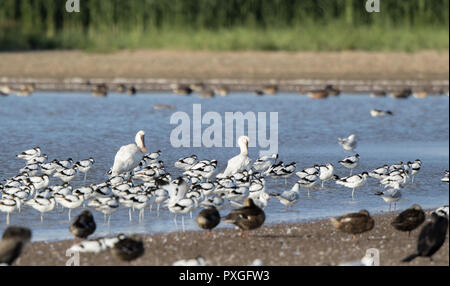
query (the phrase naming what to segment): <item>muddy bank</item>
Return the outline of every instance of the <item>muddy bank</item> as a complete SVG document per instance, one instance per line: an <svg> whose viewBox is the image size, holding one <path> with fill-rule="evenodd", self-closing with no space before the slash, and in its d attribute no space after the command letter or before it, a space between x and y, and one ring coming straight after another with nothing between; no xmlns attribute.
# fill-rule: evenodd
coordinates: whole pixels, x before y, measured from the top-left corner
<svg viewBox="0 0 450 286"><path fill-rule="evenodd" d="M390 223L396 213L374 215L375 227L372 231L358 236L358 241L353 241L351 236L337 231L333 228L328 220L322 220L303 223L272 225L265 225L252 233L248 238L244 239L239 236L239 231L227 228L219 228L214 231L215 237L206 237L205 232L197 231L160 234L141 236L145 246L145 255L130 263L123 262L114 257L110 251L94 254L80 253L80 265L156 265L160 266L171 265L180 259L193 258L201 255L208 261L208 265L220 265L224 266L249 265L256 259L260 259L264 265L273 265L328 266L361 259L369 248L375 248L379 250L380 256L380 264L387 266L400 265L449 266L449 241L448 234L445 244L433 257L433 262L426 258L418 258L407 264L399 261L415 251L417 238L421 227L412 232L411 237L406 233L399 232L392 228ZM54 242L35 242L29 245L15 265L65 265L67 260L66 251L74 241L66 240Z"/></svg>

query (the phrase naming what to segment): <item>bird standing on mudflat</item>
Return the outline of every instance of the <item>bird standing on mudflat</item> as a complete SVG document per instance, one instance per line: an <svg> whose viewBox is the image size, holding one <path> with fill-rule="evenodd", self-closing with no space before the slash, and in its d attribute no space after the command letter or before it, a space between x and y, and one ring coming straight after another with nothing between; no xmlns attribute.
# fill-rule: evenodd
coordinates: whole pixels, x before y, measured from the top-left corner
<svg viewBox="0 0 450 286"><path fill-rule="evenodd" d="M115 256L121 260L126 261L131 261L136 259L143 255L145 251L144 246L142 241L135 239L131 237L126 237L123 235L119 235L119 241L115 243L111 250L114 256Z"/></svg>
<svg viewBox="0 0 450 286"><path fill-rule="evenodd" d="M422 229L419 235L418 240L417 247L417 251L411 255L403 259L402 262L409 262L418 257L429 257L432 262L432 257L441 247L444 243L446 239L446 235L448 226L448 219L444 216L439 215L436 213L431 213L431 222L427 223Z"/></svg>
<svg viewBox="0 0 450 286"><path fill-rule="evenodd" d="M90 235L94 233L96 229L96 224L94 218L92 214L89 210L85 210L79 215L75 218L74 222L70 225L69 229L72 234L76 237L80 238L85 239Z"/></svg>
<svg viewBox="0 0 450 286"><path fill-rule="evenodd" d="M220 222L220 215L218 211L215 206L211 205L207 206L205 206L205 208L197 215L196 220L197 225L201 228L204 229L208 230L208 237L212 230L212 229L216 227Z"/></svg>
<svg viewBox="0 0 450 286"><path fill-rule="evenodd" d="M243 236L242 230L247 231L247 236L251 229L252 230L260 227L264 223L265 219L265 214L263 210L257 206L251 198L247 198L244 203L244 207L237 209L231 211L222 221L233 224L237 226L241 229L241 236Z"/></svg>
<svg viewBox="0 0 450 286"><path fill-rule="evenodd" d="M31 230L27 228L14 226L9 226L4 232L2 236L2 240L0 243L0 265L3 264L12 265L16 259L20 256L24 248L31 239L32 233L31 235Z"/></svg>
<svg viewBox="0 0 450 286"><path fill-rule="evenodd" d="M413 205L413 206L406 210L400 213L391 223L392 226L396 229L400 231L408 231L408 236L410 235L411 231L412 231L421 225L425 220L425 214L421 207L418 205Z"/></svg>
<svg viewBox="0 0 450 286"><path fill-rule="evenodd" d="M367 210L361 210L360 212L347 214L343 216L336 218L332 218L330 219L334 227L339 230L353 235L353 240L356 240L356 234L367 232L373 229L375 223L373 218L372 218Z"/></svg>

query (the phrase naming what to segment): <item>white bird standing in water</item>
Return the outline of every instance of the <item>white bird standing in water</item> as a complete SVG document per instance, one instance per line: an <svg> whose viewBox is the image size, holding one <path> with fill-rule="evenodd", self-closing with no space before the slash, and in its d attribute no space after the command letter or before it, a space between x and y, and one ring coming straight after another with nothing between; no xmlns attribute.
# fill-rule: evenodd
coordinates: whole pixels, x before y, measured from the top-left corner
<svg viewBox="0 0 450 286"><path fill-rule="evenodd" d="M144 130L140 130L135 137L135 144L130 144L122 146L117 153L115 157L114 164L111 171L111 176L115 176L120 175L124 173L131 172L134 168L138 166L142 158L147 151L144 138L145 134Z"/></svg>
<svg viewBox="0 0 450 286"><path fill-rule="evenodd" d="M249 166L250 166L251 160L248 156L248 148L249 138L246 136L243 136L239 137L238 142L241 152L236 156L232 158L228 161L228 163L227 167L223 173L217 175L217 178L224 178L232 175L245 169Z"/></svg>

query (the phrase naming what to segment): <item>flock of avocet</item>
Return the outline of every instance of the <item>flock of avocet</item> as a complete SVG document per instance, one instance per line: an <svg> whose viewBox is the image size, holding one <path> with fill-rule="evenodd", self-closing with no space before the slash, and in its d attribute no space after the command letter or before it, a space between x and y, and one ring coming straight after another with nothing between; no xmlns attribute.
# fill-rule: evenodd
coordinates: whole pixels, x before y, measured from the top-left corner
<svg viewBox="0 0 450 286"><path fill-rule="evenodd" d="M159 216L161 206L174 214L174 220L177 228L177 215L181 215L184 230L184 216L189 213L192 219L192 212L199 207L213 206L217 209L242 207L242 201L250 197L256 205L264 209L271 197L278 199L287 209L299 202L299 188L311 189L323 187L325 182L332 180L337 184L352 189L352 199L356 188L364 186L368 178L377 179L385 188L377 194L390 205L397 202L402 197L401 189L414 181L414 177L420 171L422 163L419 159L411 162L380 166L371 171L358 174L352 174L353 169L358 166L360 157L357 153L338 162L350 171L350 176L340 177L334 174L334 167L331 163L309 167L296 172L296 162L286 164L278 160L278 154L262 157L251 163L248 150L249 138L245 136L239 138L240 153L229 160L226 169L213 178L217 171L217 160L199 160L196 155L179 159L174 165L183 171L182 175L174 179L166 170L163 161L159 160L161 152L147 153L144 130L136 134L135 143L121 147L115 157L114 164L108 173L109 179L100 183L75 188L69 183L80 173L84 173L84 182L89 171L95 163L93 157L75 162L71 159L47 161L48 156L42 153L39 147L22 152L16 156L26 161L25 165L16 176L5 179L4 185L0 185L0 211L6 213L6 223L10 224L10 214L16 211L20 213L23 207L30 207L41 213L42 222L46 213L52 211L59 206L68 210L69 221L71 217L71 210L87 206L103 213L108 224L113 213L120 207L128 208L130 221L134 210L139 211L139 221L144 220L145 210L148 206L151 214L153 206L157 206L156 215ZM270 178L282 178L286 179L295 174L299 179L293 187L281 193L270 193L265 190L265 181ZM356 146L356 138L353 134L346 138L339 138L338 142L346 150L353 150ZM447 170L442 181L449 183L449 174ZM50 185L52 175L58 182Z"/></svg>

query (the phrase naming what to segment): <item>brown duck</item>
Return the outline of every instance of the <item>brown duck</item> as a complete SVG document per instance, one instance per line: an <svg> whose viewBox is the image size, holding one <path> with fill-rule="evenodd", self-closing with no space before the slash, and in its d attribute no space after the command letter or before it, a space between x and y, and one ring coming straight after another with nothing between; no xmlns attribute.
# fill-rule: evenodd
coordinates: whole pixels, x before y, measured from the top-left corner
<svg viewBox="0 0 450 286"><path fill-rule="evenodd" d="M119 241L115 243L111 251L116 257L123 261L131 261L136 259L143 255L145 251L144 246L142 241L135 239L131 237L125 237L125 235L119 235Z"/></svg>
<svg viewBox="0 0 450 286"><path fill-rule="evenodd" d="M197 215L196 220L197 225L201 228L207 230L209 230L208 235L210 234L211 230L217 226L220 222L220 215L218 211L215 206L208 206L204 209Z"/></svg>
<svg viewBox="0 0 450 286"><path fill-rule="evenodd" d="M241 229L241 236L243 235L242 230L247 231L247 234L252 230L260 227L265 221L265 215L264 211L255 204L251 198L247 198L244 203L244 207L233 210L224 218L225 222L233 224L237 226Z"/></svg>
<svg viewBox="0 0 450 286"><path fill-rule="evenodd" d="M400 231L408 231L408 236L410 235L411 231L415 229L421 225L425 220L425 214L421 207L418 205L413 205L413 206L406 210L400 213L391 223L392 226L396 229Z"/></svg>
<svg viewBox="0 0 450 286"><path fill-rule="evenodd" d="M75 218L74 222L70 225L69 229L70 231L75 237L85 239L90 235L94 233L96 229L96 224L94 220L94 218L92 214L89 210L85 210L79 215Z"/></svg>
<svg viewBox="0 0 450 286"><path fill-rule="evenodd" d="M2 237L2 241L0 243L0 264L12 265L16 259L20 256L24 248L31 239L32 234L30 229L22 227L10 226L4 232Z"/></svg>
<svg viewBox="0 0 450 286"><path fill-rule="evenodd" d="M353 235L353 239L356 240L356 234L364 233L373 229L375 223L373 219L367 210L362 210L357 213L352 213L336 218L331 218L331 221L334 227L339 230Z"/></svg>

